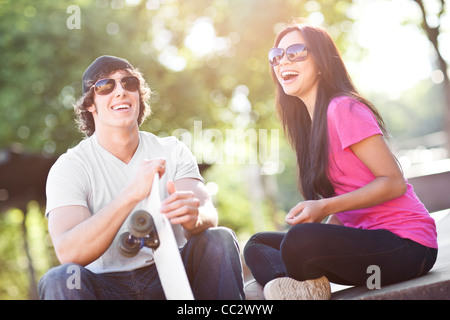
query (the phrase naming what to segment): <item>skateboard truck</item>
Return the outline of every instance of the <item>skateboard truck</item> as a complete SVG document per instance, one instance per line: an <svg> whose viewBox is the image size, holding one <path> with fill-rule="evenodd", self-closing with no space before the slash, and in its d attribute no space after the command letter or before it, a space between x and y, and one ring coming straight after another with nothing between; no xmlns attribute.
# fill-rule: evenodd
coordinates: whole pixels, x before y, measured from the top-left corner
<svg viewBox="0 0 450 320"><path fill-rule="evenodd" d="M129 231L120 235L119 250L124 256L133 257L145 246L153 249L153 257L165 295L168 300L193 300L194 296L186 272L180 253L178 245L170 222L165 215L161 214L160 209L161 204L159 188L159 174L156 173L152 183L152 190L148 198L144 200L143 205L144 210L137 210L130 216L129 225Z"/></svg>
<svg viewBox="0 0 450 320"><path fill-rule="evenodd" d="M144 246L155 250L159 247L160 243L159 239L152 216L146 210L138 210L133 213L129 222L129 232L125 232L120 236L119 243L120 251L124 256L131 257L135 256Z"/></svg>

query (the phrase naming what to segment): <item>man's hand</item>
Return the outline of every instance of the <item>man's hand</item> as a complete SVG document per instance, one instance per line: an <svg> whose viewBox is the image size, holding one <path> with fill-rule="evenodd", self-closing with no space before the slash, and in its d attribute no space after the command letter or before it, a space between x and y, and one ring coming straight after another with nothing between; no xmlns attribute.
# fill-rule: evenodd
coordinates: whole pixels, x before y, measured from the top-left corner
<svg viewBox="0 0 450 320"><path fill-rule="evenodd" d="M166 187L169 195L161 204L161 213L165 214L166 216L172 224L181 224L185 230L189 230L194 229L199 223L199 211L200 203L199 199L195 197L194 192L190 191L177 191L173 181L168 181Z"/></svg>
<svg viewBox="0 0 450 320"><path fill-rule="evenodd" d="M127 194L138 202L142 201L144 199L150 195L151 190L152 186L152 182L156 173L159 173L160 178L164 174L165 170L166 160L162 158L157 158L159 159L145 160L142 161L138 170L134 178L128 186L127 189Z"/></svg>
<svg viewBox="0 0 450 320"><path fill-rule="evenodd" d="M180 224L184 229L185 236L189 238L193 235L197 234L211 227L217 227L218 219L218 215L211 198L203 183L200 180L192 178L182 178L174 182L168 181L166 186L169 195L161 204L161 213L165 214L172 224Z"/></svg>

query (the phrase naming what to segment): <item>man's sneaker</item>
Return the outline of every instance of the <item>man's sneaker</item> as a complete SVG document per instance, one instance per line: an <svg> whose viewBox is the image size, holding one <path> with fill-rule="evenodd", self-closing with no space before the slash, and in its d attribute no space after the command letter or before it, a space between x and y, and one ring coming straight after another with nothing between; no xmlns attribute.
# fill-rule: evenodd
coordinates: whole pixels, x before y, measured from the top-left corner
<svg viewBox="0 0 450 320"><path fill-rule="evenodd" d="M331 288L328 280L324 275L321 278L303 281L298 281L288 277L278 278L275 279L266 284L264 288L264 295L266 300L327 300L331 298Z"/></svg>

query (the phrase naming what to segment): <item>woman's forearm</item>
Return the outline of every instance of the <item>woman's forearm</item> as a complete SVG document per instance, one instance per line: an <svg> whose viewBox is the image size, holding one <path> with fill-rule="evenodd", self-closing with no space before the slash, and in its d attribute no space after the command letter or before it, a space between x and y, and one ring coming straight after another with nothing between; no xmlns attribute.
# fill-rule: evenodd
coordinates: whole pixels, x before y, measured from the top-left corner
<svg viewBox="0 0 450 320"><path fill-rule="evenodd" d="M396 198L402 195L406 192L406 181L402 178L378 177L366 185L354 191L331 198L323 199L324 203L324 209L327 215L333 214L341 212L366 208L381 204Z"/></svg>

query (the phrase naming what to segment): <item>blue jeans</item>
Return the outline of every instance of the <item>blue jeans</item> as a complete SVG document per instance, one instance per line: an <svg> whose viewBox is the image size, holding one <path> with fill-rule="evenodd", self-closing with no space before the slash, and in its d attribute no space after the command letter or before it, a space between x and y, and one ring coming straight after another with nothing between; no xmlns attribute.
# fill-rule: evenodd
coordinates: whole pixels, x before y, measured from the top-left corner
<svg viewBox="0 0 450 320"><path fill-rule="evenodd" d="M264 286L268 282L275 278L288 276L301 281L326 276L330 282L346 285L357 285L366 286L368 278L372 275L368 271L370 266L377 266L380 271L381 285L386 285L411 279L425 274L432 268L437 257L437 249L427 247L408 239L401 238L387 230L366 230L334 225L315 223L294 225L287 233L281 232L264 232L256 234L249 240L244 249L244 258L256 281Z"/></svg>
<svg viewBox="0 0 450 320"><path fill-rule="evenodd" d="M220 227L208 229L199 234L192 237L180 251L193 292L195 299L204 300L212 299L221 300L233 300L244 299L242 268L237 240L234 234L230 229ZM119 272L96 274L81 266L73 264L63 264L49 270L39 281L38 288L40 299L48 299L52 300L61 299L99 299L103 300L112 299L128 300L132 299L151 300L161 300L165 298L155 265L145 267L127 272ZM78 287L69 281L75 267L80 274Z"/></svg>

